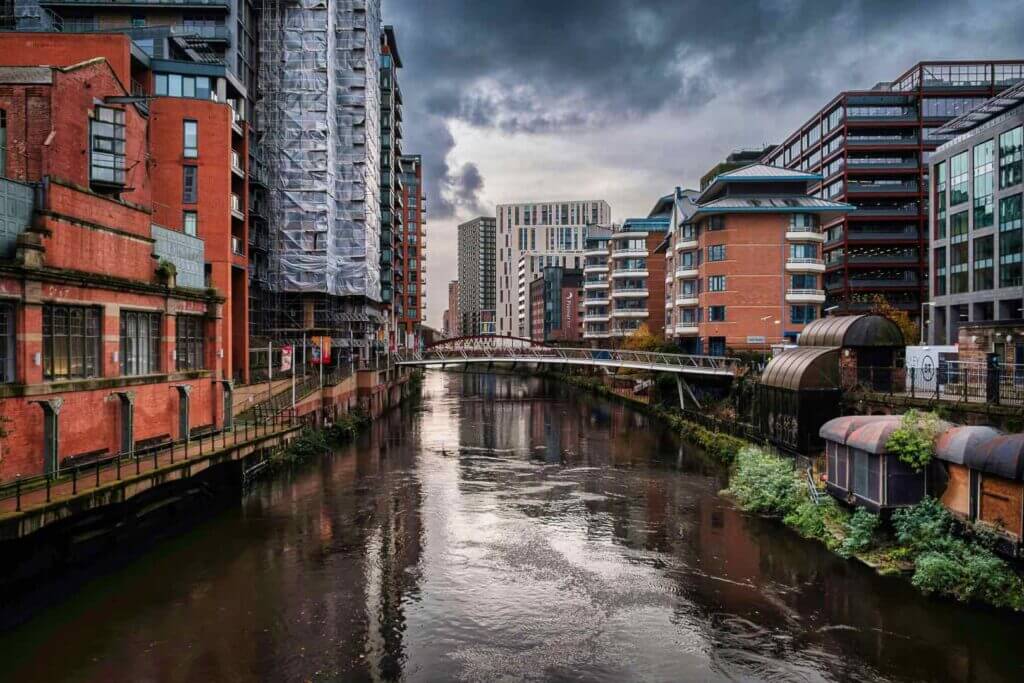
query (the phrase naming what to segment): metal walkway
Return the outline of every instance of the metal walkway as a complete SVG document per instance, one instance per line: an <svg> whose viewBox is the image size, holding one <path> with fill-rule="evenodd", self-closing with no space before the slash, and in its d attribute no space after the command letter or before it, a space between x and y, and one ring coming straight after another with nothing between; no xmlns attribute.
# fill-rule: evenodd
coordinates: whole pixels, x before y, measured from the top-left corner
<svg viewBox="0 0 1024 683"><path fill-rule="evenodd" d="M736 377L741 362L736 358L608 349L553 348L538 346L504 347L497 346L489 348L447 348L437 347L421 351L400 351L395 356L396 365L427 367L442 367L449 365L500 363L529 364L568 365L640 370L670 373L678 375Z"/></svg>

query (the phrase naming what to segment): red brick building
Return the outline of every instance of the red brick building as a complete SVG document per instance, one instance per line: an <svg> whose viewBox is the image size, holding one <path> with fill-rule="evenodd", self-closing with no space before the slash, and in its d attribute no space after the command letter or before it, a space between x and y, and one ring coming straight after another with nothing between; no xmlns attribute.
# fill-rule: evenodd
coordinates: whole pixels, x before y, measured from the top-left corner
<svg viewBox="0 0 1024 683"><path fill-rule="evenodd" d="M402 169L402 184L404 221L397 231L396 251L401 250L403 257L395 268L401 268L405 299L395 311L401 310L402 316L397 316L398 347L417 348L420 342L420 329L424 322L426 282L425 197L423 187L423 166L421 155L406 155L401 157Z"/></svg>
<svg viewBox="0 0 1024 683"><path fill-rule="evenodd" d="M825 294L821 279L826 267L819 248L823 240L819 227L823 216L835 217L853 208L848 205L807 195L809 185L820 180L820 175L755 164L718 175L700 194L677 189L667 256L673 283L666 298L672 333L686 352L724 355L731 350L766 350L771 344L795 340L805 324L821 317Z"/></svg>
<svg viewBox="0 0 1024 683"><path fill-rule="evenodd" d="M583 275L582 270L553 266L544 268L542 274L530 283L528 295L528 317L530 324L530 338L536 341L549 342L576 342L582 340L582 325Z"/></svg>
<svg viewBox="0 0 1024 683"><path fill-rule="evenodd" d="M232 221L230 213L231 174L232 114L227 104L170 98L132 99L126 79L152 84L121 35L97 37L95 46L77 36L0 35L0 62L24 62L23 66L0 66L0 106L7 126L0 191L4 196L0 241L0 412L6 419L0 446L0 481L55 470L92 457L223 426L230 415L230 359L238 350L225 342L230 326L239 322L225 302L236 268L244 279L244 262L237 262L223 238L236 234L244 240L244 219ZM187 203L183 186L186 165L198 166L199 195ZM194 205L200 222L194 236L186 225L184 212ZM197 135L187 133L184 121L198 121ZM37 66L82 58L86 60L61 66ZM203 286L206 266L214 289ZM244 334L244 291L240 326Z"/></svg>

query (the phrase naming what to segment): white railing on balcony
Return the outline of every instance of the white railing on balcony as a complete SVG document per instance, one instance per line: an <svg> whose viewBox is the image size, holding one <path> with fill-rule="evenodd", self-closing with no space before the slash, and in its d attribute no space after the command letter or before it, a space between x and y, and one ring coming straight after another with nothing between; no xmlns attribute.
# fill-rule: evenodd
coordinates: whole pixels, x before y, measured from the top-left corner
<svg viewBox="0 0 1024 683"><path fill-rule="evenodd" d="M245 256L244 245L242 239L236 236L231 236L231 243L232 253L236 255Z"/></svg>

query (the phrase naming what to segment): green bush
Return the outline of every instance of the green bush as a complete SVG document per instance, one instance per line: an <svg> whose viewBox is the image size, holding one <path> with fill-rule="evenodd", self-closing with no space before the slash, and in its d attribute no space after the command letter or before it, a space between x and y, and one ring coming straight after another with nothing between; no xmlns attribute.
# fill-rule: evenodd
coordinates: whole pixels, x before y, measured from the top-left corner
<svg viewBox="0 0 1024 683"><path fill-rule="evenodd" d="M791 461L765 452L756 447L744 447L736 454L735 469L727 490L736 500L740 507L746 511L784 516L794 511L799 503L798 497L802 489L801 482L795 473Z"/></svg>
<svg viewBox="0 0 1024 683"><path fill-rule="evenodd" d="M880 518L863 508L858 508L845 524L845 536L837 550L843 557L848 557L865 552L873 547L875 539L875 534L880 524Z"/></svg>
<svg viewBox="0 0 1024 683"><path fill-rule="evenodd" d="M933 413L921 412L911 409L902 416L900 427L893 431L886 444L886 449L890 452L895 454L899 459L918 471L927 465L933 457L935 440L941 431L941 424L939 418Z"/></svg>
<svg viewBox="0 0 1024 683"><path fill-rule="evenodd" d="M968 538L956 536L953 517L936 499L928 498L916 506L894 513L893 522L898 540L908 548L914 559L913 584L925 593L946 595L961 601L980 601L996 606L1019 610L1024 609L1024 583L1018 573L990 549L995 537L988 533L979 532Z"/></svg>
<svg viewBox="0 0 1024 683"><path fill-rule="evenodd" d="M350 441L363 429L369 424L371 420L362 410L354 409L338 418L333 424L324 430L326 438L330 443L342 443Z"/></svg>

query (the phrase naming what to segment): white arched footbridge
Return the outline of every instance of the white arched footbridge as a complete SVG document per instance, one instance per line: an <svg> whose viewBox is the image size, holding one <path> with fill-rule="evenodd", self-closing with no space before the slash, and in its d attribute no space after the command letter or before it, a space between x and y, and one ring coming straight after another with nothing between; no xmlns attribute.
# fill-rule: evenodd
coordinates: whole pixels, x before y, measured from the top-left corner
<svg viewBox="0 0 1024 683"><path fill-rule="evenodd" d="M549 347L524 339L513 337L484 336L449 339L423 350L405 350L395 353L394 360L398 366L437 368L452 366L503 364L538 366L576 366L639 370L668 373L676 376L681 402L685 391L700 406L686 382L686 378L710 377L735 378L741 366L739 359L726 357L612 349Z"/></svg>

